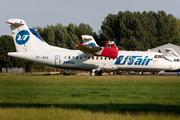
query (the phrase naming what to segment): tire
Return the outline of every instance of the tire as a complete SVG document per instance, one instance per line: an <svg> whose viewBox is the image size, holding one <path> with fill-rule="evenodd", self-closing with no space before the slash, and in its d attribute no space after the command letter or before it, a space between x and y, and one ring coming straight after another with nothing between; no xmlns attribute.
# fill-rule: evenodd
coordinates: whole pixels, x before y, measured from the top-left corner
<svg viewBox="0 0 180 120"><path fill-rule="evenodd" d="M95 76L95 73L91 72L90 74L91 76Z"/></svg>
<svg viewBox="0 0 180 120"><path fill-rule="evenodd" d="M110 72L109 75L112 76L116 74L114 72Z"/></svg>

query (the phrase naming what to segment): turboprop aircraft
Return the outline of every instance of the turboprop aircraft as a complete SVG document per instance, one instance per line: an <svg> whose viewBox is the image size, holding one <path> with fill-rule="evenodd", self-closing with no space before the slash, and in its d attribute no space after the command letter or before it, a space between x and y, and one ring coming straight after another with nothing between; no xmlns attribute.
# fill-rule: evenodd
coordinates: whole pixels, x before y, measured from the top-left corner
<svg viewBox="0 0 180 120"><path fill-rule="evenodd" d="M166 58L170 60L172 61L170 62L172 62L176 65L180 64L180 56L179 55L174 49L170 48L166 48L164 49L167 54ZM180 68L172 71L177 72L178 77L180 74Z"/></svg>
<svg viewBox="0 0 180 120"><path fill-rule="evenodd" d="M159 71L170 70L180 68L180 66L176 66L166 59L163 54L155 52L150 52L126 51L114 50L116 48L110 48L100 47L93 41L89 41L88 45L85 46L81 45L84 50L72 50L54 46L48 44L29 29L24 20L18 19L9 19L7 23L10 25L11 30L15 45L17 52L8 52L9 56L18 58L48 65L60 68L70 69L83 70L91 71L90 75L94 76L95 75L102 75L103 72L108 72L113 75L116 71L120 70L143 71ZM81 37L86 39L94 40L93 36L86 35ZM161 58L157 58L156 56L161 56ZM117 53L112 52L114 51ZM86 52L83 51L86 50Z"/></svg>
<svg viewBox="0 0 180 120"><path fill-rule="evenodd" d="M166 57L171 60L175 62L180 62L180 56L179 55L174 49L170 48L166 48L164 49L167 54L167 56Z"/></svg>

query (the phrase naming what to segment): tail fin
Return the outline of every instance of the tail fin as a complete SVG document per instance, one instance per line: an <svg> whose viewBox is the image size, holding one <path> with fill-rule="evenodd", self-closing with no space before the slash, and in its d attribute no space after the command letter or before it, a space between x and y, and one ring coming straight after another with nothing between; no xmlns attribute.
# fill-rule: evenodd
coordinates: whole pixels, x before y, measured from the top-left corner
<svg viewBox="0 0 180 120"><path fill-rule="evenodd" d="M176 51L174 49L170 48L166 48L165 50L168 56L179 57L180 57L178 53L176 53Z"/></svg>
<svg viewBox="0 0 180 120"><path fill-rule="evenodd" d="M83 44L86 45L98 46L93 37L89 35L82 35Z"/></svg>
<svg viewBox="0 0 180 120"><path fill-rule="evenodd" d="M24 20L18 19L8 19L8 22L6 23L10 24L10 26L11 30L15 45L17 52L28 52L33 51L48 50L56 48L56 47L51 46L46 43L46 42L41 39L40 39L34 35L32 30L30 31Z"/></svg>

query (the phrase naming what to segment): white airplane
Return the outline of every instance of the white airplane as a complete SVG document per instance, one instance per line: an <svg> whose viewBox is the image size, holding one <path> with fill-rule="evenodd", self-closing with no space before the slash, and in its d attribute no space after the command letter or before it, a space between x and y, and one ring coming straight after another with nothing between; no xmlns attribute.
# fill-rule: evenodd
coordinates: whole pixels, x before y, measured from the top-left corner
<svg viewBox="0 0 180 120"><path fill-rule="evenodd" d="M166 58L170 60L172 61L170 62L173 62L175 64L180 64L180 56L179 55L174 49L170 48L166 48L164 49L167 54ZM179 75L180 75L180 68L176 70L172 70L178 73L176 74Z"/></svg>
<svg viewBox="0 0 180 120"><path fill-rule="evenodd" d="M175 62L180 62L180 56L179 55L174 49L170 48L166 48L164 49L167 54L167 56L166 57L171 60Z"/></svg>
<svg viewBox="0 0 180 120"><path fill-rule="evenodd" d="M83 70L91 71L90 75L94 76L95 75L102 75L103 72L108 72L113 75L116 71L120 70L141 71L153 71L158 72L156 71L172 70L180 68L180 66L171 63L163 54L155 52L150 52L144 51L146 52L130 51L121 51L115 48L99 47L96 43L93 37L88 35L83 35L81 39L87 39L91 42L86 45L82 44L77 45L81 50L71 50L63 48L52 46L48 44L43 40L36 35L33 34L33 31L30 31L24 20L18 19L9 19L7 23L10 25L11 30L15 45L17 52L8 52L9 56L18 58L48 65L60 68L70 69ZM111 51L116 51L114 52Z"/></svg>

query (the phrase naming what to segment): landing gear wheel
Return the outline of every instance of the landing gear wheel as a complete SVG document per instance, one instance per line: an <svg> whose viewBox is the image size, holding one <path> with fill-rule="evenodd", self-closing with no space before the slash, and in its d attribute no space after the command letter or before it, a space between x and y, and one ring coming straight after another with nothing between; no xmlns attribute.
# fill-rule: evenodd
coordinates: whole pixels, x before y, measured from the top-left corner
<svg viewBox="0 0 180 120"><path fill-rule="evenodd" d="M140 75L143 75L145 73L141 71L137 73Z"/></svg>
<svg viewBox="0 0 180 120"><path fill-rule="evenodd" d="M95 73L91 72L90 74L91 76L95 76Z"/></svg>
<svg viewBox="0 0 180 120"><path fill-rule="evenodd" d="M109 75L111 76L115 75L115 72L110 72Z"/></svg>

